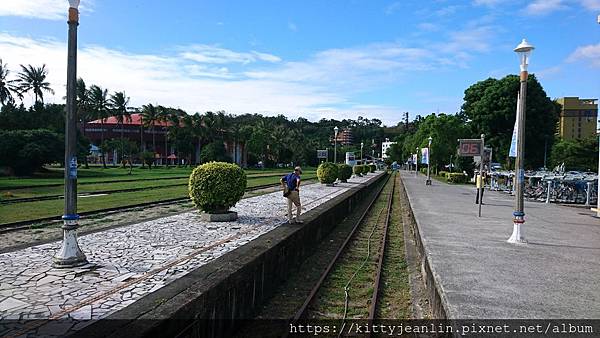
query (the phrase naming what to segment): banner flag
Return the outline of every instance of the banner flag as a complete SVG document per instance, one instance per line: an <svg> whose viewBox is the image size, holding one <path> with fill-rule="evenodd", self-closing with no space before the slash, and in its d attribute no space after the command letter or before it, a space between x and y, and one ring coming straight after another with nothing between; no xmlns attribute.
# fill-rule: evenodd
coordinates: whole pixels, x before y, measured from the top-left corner
<svg viewBox="0 0 600 338"><path fill-rule="evenodd" d="M429 164L429 149L427 148L422 148L421 151L421 163L424 164Z"/></svg>
<svg viewBox="0 0 600 338"><path fill-rule="evenodd" d="M517 139L519 115L520 99L520 94L518 94L517 101L517 110L516 115L515 122L512 135L511 146L509 152L509 156L514 158L516 157L517 147Z"/></svg>
<svg viewBox="0 0 600 338"><path fill-rule="evenodd" d="M417 158L418 160L417 155L418 154L413 154L412 157L413 155L412 161L413 159L413 163L417 163Z"/></svg>

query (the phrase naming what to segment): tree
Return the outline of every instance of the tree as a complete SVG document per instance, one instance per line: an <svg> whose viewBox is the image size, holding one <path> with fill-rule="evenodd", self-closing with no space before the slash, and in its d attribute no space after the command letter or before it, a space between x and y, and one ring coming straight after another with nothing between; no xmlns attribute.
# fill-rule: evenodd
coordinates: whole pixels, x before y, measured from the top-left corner
<svg viewBox="0 0 600 338"><path fill-rule="evenodd" d="M128 111L128 105L130 98L126 96L125 92L116 92L110 96L109 103L111 107L113 114L119 123L121 132L120 133L120 155L122 159L125 153L124 148L124 144L123 137L124 129L123 124L126 119L131 121L131 117ZM121 161L124 167L125 163Z"/></svg>
<svg viewBox="0 0 600 338"><path fill-rule="evenodd" d="M92 116L96 119L100 120L101 128L101 145L100 145L103 167L106 168L105 153L101 146L104 142L104 123L109 116L110 104L107 97L108 93L107 89L103 89L96 85L92 85L90 88L89 95L90 103L92 111Z"/></svg>
<svg viewBox="0 0 600 338"><path fill-rule="evenodd" d="M471 137L477 137L483 132L486 136L486 144L494 149L494 152L505 164L508 160L508 151L510 147L513 127L516 116L517 94L519 90L519 77L515 75L509 75L499 80L490 78L470 86L465 92L464 103L461 111L465 116L471 127ZM544 143L546 139L552 140L555 132L560 107L548 97L535 75L531 74L528 79L526 108L525 139L525 165L530 168L540 167L543 163Z"/></svg>
<svg viewBox="0 0 600 338"><path fill-rule="evenodd" d="M204 163L213 161L222 162L231 162L231 160L226 154L224 145L222 141L214 141L204 146L201 152L201 161Z"/></svg>
<svg viewBox="0 0 600 338"><path fill-rule="evenodd" d="M0 105L14 104L14 99L12 93L15 89L13 85L11 84L13 81L8 80L8 76L9 72L7 64L3 63L0 57Z"/></svg>
<svg viewBox="0 0 600 338"><path fill-rule="evenodd" d="M82 78L78 78L76 85L76 98L77 112L77 116L82 125L82 132L84 139L86 135L86 131L87 123L91 117L90 95L85 83ZM86 169L90 168L89 167L87 157L87 152L84 157L84 164Z"/></svg>
<svg viewBox="0 0 600 338"><path fill-rule="evenodd" d="M203 115L197 113L192 116L192 123L191 127L192 129L192 133L197 141L197 151L196 158L198 162L200 162L200 155L203 144L208 134L208 130L204 123Z"/></svg>
<svg viewBox="0 0 600 338"><path fill-rule="evenodd" d="M592 135L592 137L580 140L559 140L552 148L550 159L553 166L558 166L564 163L567 170L597 171L598 161L598 138Z"/></svg>
<svg viewBox="0 0 600 338"><path fill-rule="evenodd" d="M33 130L20 130L0 131L0 153L3 154L0 158L0 166L5 166L11 169L18 176L30 175L36 170L41 168L45 164L62 161L64 154L64 141L61 135L49 130L41 129Z"/></svg>
<svg viewBox="0 0 600 338"><path fill-rule="evenodd" d="M152 135L153 147L152 152L156 153L155 130L155 125L160 119L160 114L159 109L155 106L151 104L146 105L142 106L141 117L142 115L142 123L144 127L149 127Z"/></svg>
<svg viewBox="0 0 600 338"><path fill-rule="evenodd" d="M47 74L48 72L45 63L42 67L34 67L31 65L26 66L20 65L22 69L17 78L16 84L19 95L22 99L23 94L32 91L35 97L35 105L39 102L43 104L43 95L44 91L54 94L54 91L50 88L50 83L46 81Z"/></svg>

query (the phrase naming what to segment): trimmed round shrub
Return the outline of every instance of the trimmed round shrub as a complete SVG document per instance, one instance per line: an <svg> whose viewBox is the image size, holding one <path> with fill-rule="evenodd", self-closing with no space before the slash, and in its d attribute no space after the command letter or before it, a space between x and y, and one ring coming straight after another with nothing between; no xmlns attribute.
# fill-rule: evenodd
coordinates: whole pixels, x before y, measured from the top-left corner
<svg viewBox="0 0 600 338"><path fill-rule="evenodd" d="M338 177L338 167L336 164L329 162L325 162L320 164L317 170L317 176L321 184L331 184L335 182Z"/></svg>
<svg viewBox="0 0 600 338"><path fill-rule="evenodd" d="M362 174L367 175L370 171L368 165L364 164L366 165L361 165L361 170Z"/></svg>
<svg viewBox="0 0 600 338"><path fill-rule="evenodd" d="M360 165L354 165L353 170L354 174L360 177L362 176L362 166Z"/></svg>
<svg viewBox="0 0 600 338"><path fill-rule="evenodd" d="M241 199L244 194L247 184L247 179L244 170L236 164L221 162L210 162L201 165L195 168L190 176L189 183L189 196L196 207L207 213L225 213Z"/></svg>
<svg viewBox="0 0 600 338"><path fill-rule="evenodd" d="M371 173L374 173L376 170L376 166L375 164L371 164L370 166L369 164L369 169Z"/></svg>
<svg viewBox="0 0 600 338"><path fill-rule="evenodd" d="M340 164L338 170L338 178L343 182L347 182L347 181L352 175L353 169L350 165L346 164Z"/></svg>

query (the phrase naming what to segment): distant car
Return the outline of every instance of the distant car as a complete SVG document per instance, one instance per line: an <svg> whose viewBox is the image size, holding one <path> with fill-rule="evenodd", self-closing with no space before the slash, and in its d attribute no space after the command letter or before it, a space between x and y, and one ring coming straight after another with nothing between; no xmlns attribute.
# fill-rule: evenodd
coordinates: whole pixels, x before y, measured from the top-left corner
<svg viewBox="0 0 600 338"><path fill-rule="evenodd" d="M502 168L500 163L491 163L490 168L492 170L497 170Z"/></svg>

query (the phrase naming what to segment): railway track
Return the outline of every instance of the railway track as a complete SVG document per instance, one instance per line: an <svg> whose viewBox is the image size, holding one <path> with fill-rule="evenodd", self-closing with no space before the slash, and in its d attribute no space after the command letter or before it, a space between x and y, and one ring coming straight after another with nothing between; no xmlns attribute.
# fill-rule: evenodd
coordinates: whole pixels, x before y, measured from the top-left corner
<svg viewBox="0 0 600 338"><path fill-rule="evenodd" d="M313 250L313 254L305 259L278 288L270 299L258 309L253 322L244 324L237 331L235 337L257 337L272 336L285 337L291 334L290 328L309 324L336 325L338 332L345 324L348 331L352 321L367 322L383 319L404 319L411 318L411 306L410 289L404 247L402 214L399 208L401 197L397 192L400 181L397 174L391 174L365 198L357 208L342 221Z"/></svg>
<svg viewBox="0 0 600 338"><path fill-rule="evenodd" d="M125 192L130 192L150 190L164 188L168 188L178 186L185 186L189 184L186 182L176 184L144 187L119 189L112 189L89 192L79 194L79 196L87 196ZM55 195L50 195L22 198L18 198L0 199L0 205L5 204L9 204L31 202L47 200L60 199L64 198L64 194L53 194ZM157 180L157 178L153 178L149 179L127 180L119 180L107 182L89 182L77 183L80 185L85 185L109 183L132 182L130 183L141 181ZM0 189L7 191L13 191L21 189L25 189L49 187L56 187L63 186L62 182L61 184L44 185L27 187L18 187L7 189ZM262 178L279 177L283 174L266 174L264 175L249 175L248 179L257 178ZM160 180L168 180L189 178L189 176L185 176L183 177L176 177L160 178ZM306 179L311 179L315 177L309 177Z"/></svg>
<svg viewBox="0 0 600 338"><path fill-rule="evenodd" d="M380 286L389 225L392 211L392 200L395 189L395 177L391 178L391 188L388 177L387 183L382 186L376 197L361 216L309 294L292 319L292 324L302 319L339 319L343 322L348 319L362 319L373 320L377 312ZM342 277L350 275L343 285L343 297L339 299ZM339 302L343 302L343 312L342 316L335 310L342 308ZM381 198L385 199L385 203L381 203ZM336 275L333 279L332 274Z"/></svg>
<svg viewBox="0 0 600 338"><path fill-rule="evenodd" d="M168 199L160 201L143 203L136 204L98 210L78 213L80 217L88 217L100 214L104 214L104 215L117 212L122 212L139 208L144 207L164 205L186 201L190 200L188 196L178 198ZM60 215L53 215L55 216L40 218L31 220L0 224L0 234L10 232L27 229L29 229L32 224L51 224L60 222ZM246 191L252 191L279 186L279 182L270 184L259 185L246 188Z"/></svg>

